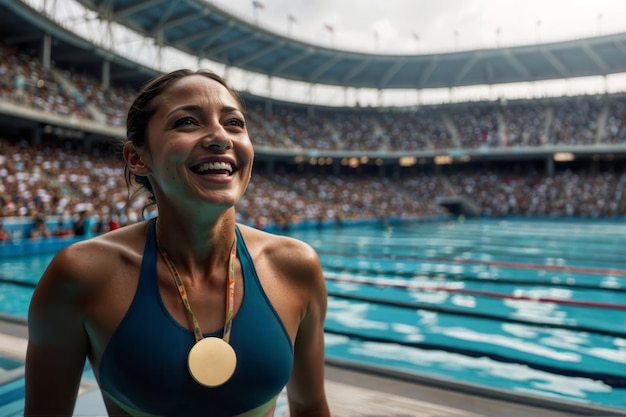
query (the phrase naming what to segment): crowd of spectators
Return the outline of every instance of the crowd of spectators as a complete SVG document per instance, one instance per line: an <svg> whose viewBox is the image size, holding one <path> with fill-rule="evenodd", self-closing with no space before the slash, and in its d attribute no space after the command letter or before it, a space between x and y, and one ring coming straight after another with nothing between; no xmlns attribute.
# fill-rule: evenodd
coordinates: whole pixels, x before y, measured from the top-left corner
<svg viewBox="0 0 626 417"><path fill-rule="evenodd" d="M598 95L543 99L454 104L380 110L372 108L330 108L274 103L269 107L265 100L257 97L247 97L251 136L257 146L272 148L397 152L426 150L531 147L550 145L567 145L622 144L626 138L626 95ZM85 118L120 127L124 124L124 116L134 92L130 86L103 86L95 77L65 69L46 69L37 58L16 50L0 42L0 99L30 106L42 110L72 117Z"/></svg>
<svg viewBox="0 0 626 417"><path fill-rule="evenodd" d="M111 222L120 226L154 215L145 197L127 189L122 160L118 151L101 148L85 151L76 150L69 146L33 146L24 141L17 142L3 139L0 144L0 217L28 217L38 224L43 217L54 216L60 218L63 224L75 224L85 212L90 214L94 228L105 230L111 227ZM288 224L304 220L329 220L383 217L414 217L442 213L431 198L414 198L427 190L432 198L439 186L435 178L428 176L421 176L402 183L370 174L357 176L330 175L321 177L313 173L280 172L270 175L256 171L247 192L239 204L240 220L254 225ZM71 234L78 234L75 228ZM44 236L46 232L34 236Z"/></svg>
<svg viewBox="0 0 626 417"><path fill-rule="evenodd" d="M96 148L88 152L74 149L70 146L58 146L52 145L34 146L23 140L19 141L0 139L0 217L26 217L32 219L33 227L30 234L31 238L51 236L51 231L46 229L45 219L51 216L58 218L61 226L56 226L52 232L61 235L76 235L85 234L92 231L92 226L82 232L76 227L82 215L88 214L94 230L103 230L136 221L141 215L139 205L143 206L145 201L138 197L131 206L127 204L128 196L119 152L105 148Z"/></svg>
<svg viewBox="0 0 626 417"><path fill-rule="evenodd" d="M611 144L621 144L626 143L626 100L613 100L610 104L610 110L607 112L608 114L606 122L606 135L602 138L601 142Z"/></svg>
<svg viewBox="0 0 626 417"><path fill-rule="evenodd" d="M549 131L549 140L552 144L559 145L568 145L595 144L598 137L598 123L601 112L606 103L602 101L592 99L574 98L562 102L559 106L555 106L554 113Z"/></svg>
<svg viewBox="0 0 626 417"><path fill-rule="evenodd" d="M44 68L39 59L16 50L0 42L0 99L4 102L10 102L31 107L43 111L78 118L91 118L85 110L85 102L81 96L74 91L70 91L56 80L52 70Z"/></svg>
<svg viewBox="0 0 626 417"><path fill-rule="evenodd" d="M87 75L77 73L66 70L63 73L64 78L70 81L72 85L76 87L80 96L86 103L92 103L95 107L93 112L101 121L104 116L104 122L112 126L119 127L125 126L125 118L127 109L135 93L133 89L127 86L109 86L106 88L96 79Z"/></svg>
<svg viewBox="0 0 626 417"><path fill-rule="evenodd" d="M626 204L623 194L626 178L625 170L612 165L602 169L586 167L568 170L559 169L551 176L539 169L456 169L437 174L406 169L396 176L386 176L374 171L321 175L313 169L283 168L271 174L256 169L248 191L239 204L240 221L262 227L268 224L287 225L302 221L342 221L347 219L397 217L412 218L446 214L446 210L436 203L439 197L458 195L466 196L477 204L484 215L497 216L515 215L596 217L626 215ZM623 144L626 138L626 96L575 97L507 102L471 103L385 110L369 108L336 109L276 103L269 107L262 99L251 97L248 101L250 135L256 147L322 150L415 151L460 148L465 149L559 145ZM26 139L0 139L0 217L32 218L31 239L51 236L86 235L116 228L156 214L143 196L128 192L120 152L105 144L86 150L74 142L48 142L35 146ZM46 69L38 59L0 43L0 100L72 118L85 118L120 128L133 93L132 88L115 86L105 88L93 77L63 69ZM45 220L51 216L60 220L51 230ZM0 239L7 239L6 230L0 226Z"/></svg>
<svg viewBox="0 0 626 417"><path fill-rule="evenodd" d="M540 101L534 101L531 103L522 103L504 106L501 111L502 121L506 134L502 139L503 146L514 147L534 147L541 146L547 143L548 133L546 122L549 112L546 106Z"/></svg>
<svg viewBox="0 0 626 417"><path fill-rule="evenodd" d="M582 168L582 169L565 169L550 177L536 169L529 169L516 173L504 169L476 170L459 170L446 177L458 194L467 196L479 206L483 215L490 216L507 216L511 215L596 218L622 216L626 215L626 199L623 194L626 188L626 168L599 170L601 169Z"/></svg>
<svg viewBox="0 0 626 417"><path fill-rule="evenodd" d="M493 168L470 168L449 170L439 174L409 171L394 177L365 172L321 175L312 168L300 171L283 167L272 174L255 171L248 190L238 205L239 221L262 228L270 224L285 226L304 221L329 221L339 223L345 220L369 218L397 218L414 219L447 214L446 209L436 203L440 197L465 196L478 205L483 216L509 216L610 217L626 215L626 200L623 195L626 184L626 168L599 169L597 165L595 169L587 168L558 170L552 177L535 168L511 169ZM0 142L0 217L29 217L33 223L31 238L51 236L84 235L106 231L156 215L141 194L129 200L133 190L128 191L121 158L118 152L104 148L82 151L66 146L32 146L24 141L14 142L5 139ZM51 216L59 219L59 226L46 229L42 220Z"/></svg>
<svg viewBox="0 0 626 417"><path fill-rule="evenodd" d="M250 117L257 130L253 136L256 144L276 148L298 148L322 150L344 150L394 152L431 150L538 147L548 145L577 145L624 144L626 137L626 125L623 121L626 114L626 95L566 97L542 100L506 101L441 105L434 107L425 106L417 109L394 109L382 111L375 109L334 109L320 108L312 111L303 107L283 108L274 106L269 116L260 103L251 107Z"/></svg>
<svg viewBox="0 0 626 417"><path fill-rule="evenodd" d="M135 92L132 88L125 86L105 86L93 77L75 72L53 68L47 68L40 62L39 58L29 55L0 42L0 100L7 102L30 107L42 111L78 119L94 120L112 126L121 127L125 122L125 115L129 104Z"/></svg>

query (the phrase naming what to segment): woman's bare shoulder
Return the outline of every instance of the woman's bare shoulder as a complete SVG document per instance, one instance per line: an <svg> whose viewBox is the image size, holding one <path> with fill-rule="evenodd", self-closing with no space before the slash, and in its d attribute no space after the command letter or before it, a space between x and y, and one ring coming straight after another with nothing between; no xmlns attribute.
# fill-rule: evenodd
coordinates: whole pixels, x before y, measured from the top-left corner
<svg viewBox="0 0 626 417"><path fill-rule="evenodd" d="M293 283L297 282L309 288L314 287L319 287L323 280L323 274L318 255L314 248L306 242L287 236L278 235L259 230L249 226L240 226L246 245L257 267L266 266L272 269L275 274L286 278Z"/></svg>
<svg viewBox="0 0 626 417"><path fill-rule="evenodd" d="M299 264L308 264L309 262L318 263L318 258L316 251L306 242L287 236L274 234L244 225L238 225L245 240L247 246L252 255L253 251L281 262L293 262Z"/></svg>
<svg viewBox="0 0 626 417"><path fill-rule="evenodd" d="M146 222L128 226L88 239L71 244L59 252L53 259L44 274L45 279L58 279L80 285L96 284L100 279L104 279L117 269L138 262L142 257L146 231Z"/></svg>
<svg viewBox="0 0 626 417"><path fill-rule="evenodd" d="M29 322L30 332L39 343L45 344L53 340L59 342L63 337L53 335L47 328L57 331L62 326L69 328L71 323L84 320L83 312L89 311L106 311L108 318L112 314L110 309L112 305L124 305L125 301L119 301L118 295L126 293L132 286L132 281L123 278L133 276L133 272L140 267L145 237L145 225L138 224L122 228L99 236L74 243L61 250L52 260L37 284L29 308ZM67 335L67 332L56 332ZM112 295L118 298L112 300Z"/></svg>

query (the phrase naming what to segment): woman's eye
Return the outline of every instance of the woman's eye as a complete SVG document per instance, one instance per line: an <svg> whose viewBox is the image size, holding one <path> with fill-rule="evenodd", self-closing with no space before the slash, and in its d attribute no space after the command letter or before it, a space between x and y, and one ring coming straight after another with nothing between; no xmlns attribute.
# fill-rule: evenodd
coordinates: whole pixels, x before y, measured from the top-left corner
<svg viewBox="0 0 626 417"><path fill-rule="evenodd" d="M241 119L235 118L231 118L233 119L228 119L226 125L229 126L236 126L242 128L246 127L245 126L245 121Z"/></svg>
<svg viewBox="0 0 626 417"><path fill-rule="evenodd" d="M197 125L197 122L192 118L188 117L184 117L175 121L174 126L175 127L181 127Z"/></svg>

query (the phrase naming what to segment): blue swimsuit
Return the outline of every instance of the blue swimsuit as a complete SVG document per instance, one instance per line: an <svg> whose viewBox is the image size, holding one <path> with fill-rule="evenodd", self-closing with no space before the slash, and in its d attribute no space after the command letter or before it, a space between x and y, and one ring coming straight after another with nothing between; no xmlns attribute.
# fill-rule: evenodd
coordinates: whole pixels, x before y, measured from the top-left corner
<svg viewBox="0 0 626 417"><path fill-rule="evenodd" d="M168 312L161 299L156 276L157 253L154 225L151 221L146 241L138 286L133 300L125 316L106 347L99 368L99 381L102 391L128 412L164 416L234 416L271 402L283 389L291 375L293 352L290 337L262 288L251 258L237 227L237 249L242 268L244 292L242 303L234 318L230 342L237 354L237 367L231 379L219 387L203 387L190 376L187 365L187 354L195 342L194 333L179 324ZM223 329L206 335L221 337Z"/></svg>

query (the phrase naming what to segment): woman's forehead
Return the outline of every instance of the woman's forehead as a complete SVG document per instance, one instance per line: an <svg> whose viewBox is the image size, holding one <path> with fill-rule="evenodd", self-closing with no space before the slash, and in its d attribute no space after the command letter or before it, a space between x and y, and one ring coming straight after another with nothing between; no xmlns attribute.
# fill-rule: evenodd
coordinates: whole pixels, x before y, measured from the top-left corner
<svg viewBox="0 0 626 417"><path fill-rule="evenodd" d="M165 90L161 96L164 100L156 106L185 102L196 103L200 104L203 103L227 105L231 107L240 108L239 103L233 95L224 85L217 81L202 75L191 75L175 81Z"/></svg>

